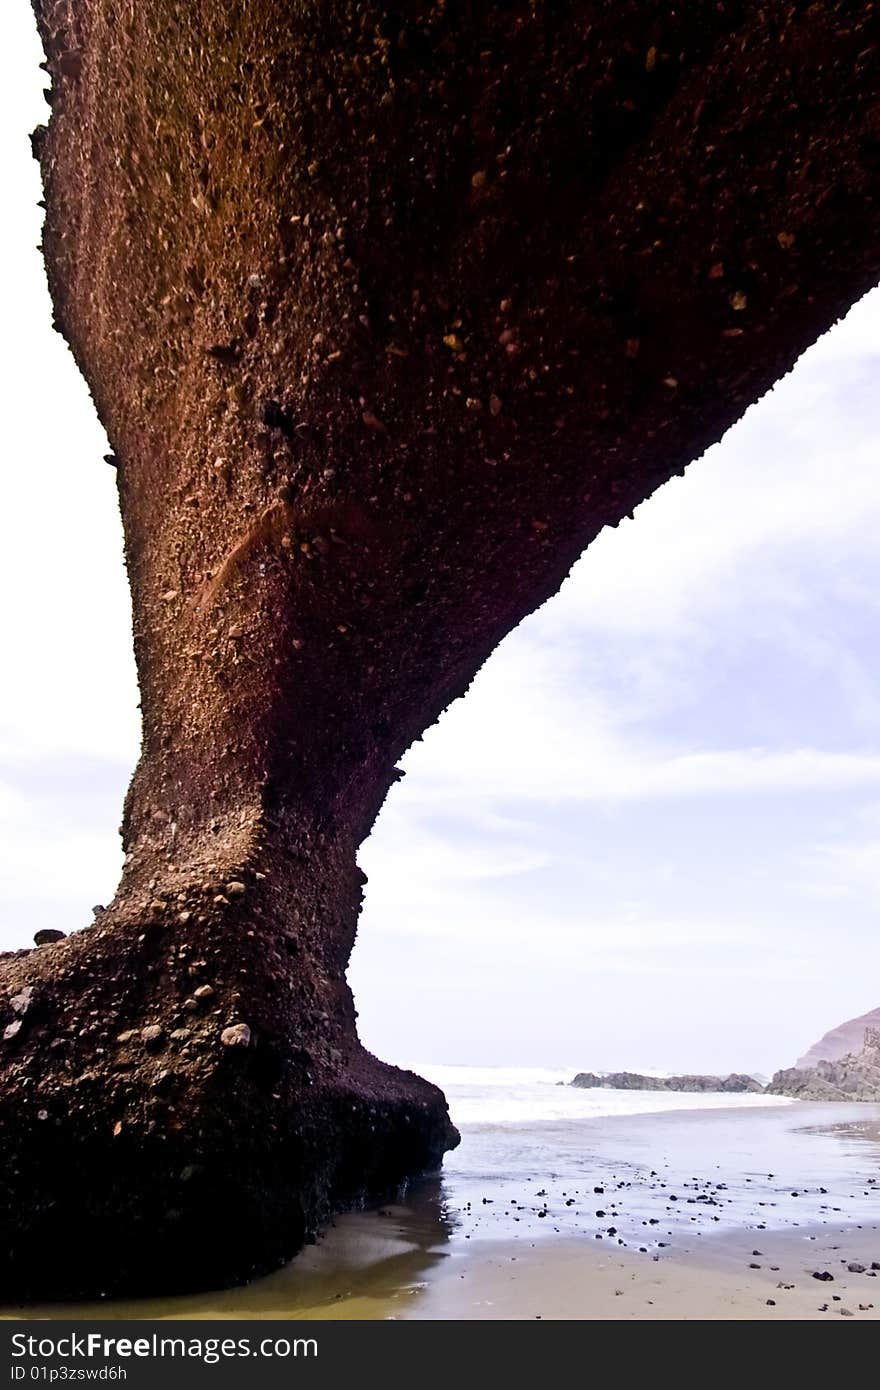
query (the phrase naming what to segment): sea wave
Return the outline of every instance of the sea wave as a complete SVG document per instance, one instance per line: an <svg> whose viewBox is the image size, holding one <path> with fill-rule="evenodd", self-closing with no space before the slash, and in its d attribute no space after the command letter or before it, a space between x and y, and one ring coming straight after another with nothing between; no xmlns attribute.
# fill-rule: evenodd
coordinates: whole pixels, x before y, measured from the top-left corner
<svg viewBox="0 0 880 1390"><path fill-rule="evenodd" d="M790 1104L789 1098L748 1093L705 1093L600 1089L581 1090L568 1085L578 1068L469 1067L428 1063L414 1069L443 1089L447 1097L453 1121L461 1128L506 1124L536 1124L610 1116L648 1114L681 1110L730 1109ZM641 1071L641 1075L665 1075L659 1071Z"/></svg>

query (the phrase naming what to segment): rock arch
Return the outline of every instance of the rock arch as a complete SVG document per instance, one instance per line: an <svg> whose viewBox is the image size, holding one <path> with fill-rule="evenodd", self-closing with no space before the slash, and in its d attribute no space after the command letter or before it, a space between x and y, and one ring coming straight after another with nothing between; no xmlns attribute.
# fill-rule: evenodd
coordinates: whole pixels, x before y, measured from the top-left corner
<svg viewBox="0 0 880 1390"><path fill-rule="evenodd" d="M555 590L582 548L717 439L880 274L876 6L777 1L672 7L649 0L420 1L400 8L361 0L35 0L52 81L50 126L34 134L46 191L45 253L57 318L94 395L117 465L144 720L143 753L124 807L125 870L116 900L89 930L2 963L3 1285L20 1296L179 1288L241 1279L289 1258L328 1209L385 1190L456 1142L440 1091L362 1050L345 973L363 889L355 858L410 742L459 694L504 633Z"/></svg>

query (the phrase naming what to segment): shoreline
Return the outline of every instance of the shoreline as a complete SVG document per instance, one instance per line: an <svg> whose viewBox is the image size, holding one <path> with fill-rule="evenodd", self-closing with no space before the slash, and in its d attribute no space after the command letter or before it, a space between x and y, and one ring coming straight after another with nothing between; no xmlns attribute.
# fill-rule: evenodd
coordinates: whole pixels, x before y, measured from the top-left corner
<svg viewBox="0 0 880 1390"><path fill-rule="evenodd" d="M880 1320L880 1222L868 1228L808 1228L799 1233L777 1231L762 1233L759 1245L750 1231L710 1236L692 1250L676 1250L663 1257L616 1250L600 1251L583 1242L567 1239L559 1244L536 1242L525 1250L500 1241L474 1256L464 1271L448 1270L428 1282L422 1294L402 1316L411 1319L580 1320L804 1320L839 1317ZM831 1280L815 1280L814 1273L831 1273ZM863 1273L849 1272L847 1265L863 1266Z"/></svg>
<svg viewBox="0 0 880 1390"><path fill-rule="evenodd" d="M0 1319L391 1320L416 1319L712 1319L880 1317L880 1108L821 1106L795 1102L785 1106L751 1106L737 1112L706 1109L538 1123L472 1125L441 1174L425 1179L394 1204L340 1216L289 1265L246 1286L192 1295L0 1307Z"/></svg>
<svg viewBox="0 0 880 1390"><path fill-rule="evenodd" d="M117 1320L497 1320L808 1320L840 1317L880 1321L880 1220L861 1226L839 1226L759 1233L744 1230L713 1235L665 1254L646 1255L613 1247L599 1248L587 1239L486 1240L469 1250L414 1247L409 1229L397 1223L398 1211L364 1212L342 1217L334 1229L285 1269L243 1288L174 1298L4 1308L0 1319L41 1318L74 1321Z"/></svg>

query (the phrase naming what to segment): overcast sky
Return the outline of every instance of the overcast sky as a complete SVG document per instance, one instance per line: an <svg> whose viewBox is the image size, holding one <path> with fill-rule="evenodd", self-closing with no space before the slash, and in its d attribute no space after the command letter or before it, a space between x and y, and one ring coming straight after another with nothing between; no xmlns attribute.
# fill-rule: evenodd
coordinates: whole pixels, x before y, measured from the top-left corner
<svg viewBox="0 0 880 1390"><path fill-rule="evenodd" d="M591 548L559 595L506 639L470 690L414 750L360 859L370 878L351 974L365 1043L390 1061L773 1071L843 1019L880 1005L880 654L878 648L880 497L880 291L865 299L714 449ZM47 115L29 7L21 0L2 19L0 114L5 203L0 235L4 273L2 514L0 644L0 949L26 944L41 925L74 930L112 896L121 861L116 828L138 744L137 700L114 476L88 394L60 337L54 333L39 254L39 185L26 134Z"/></svg>

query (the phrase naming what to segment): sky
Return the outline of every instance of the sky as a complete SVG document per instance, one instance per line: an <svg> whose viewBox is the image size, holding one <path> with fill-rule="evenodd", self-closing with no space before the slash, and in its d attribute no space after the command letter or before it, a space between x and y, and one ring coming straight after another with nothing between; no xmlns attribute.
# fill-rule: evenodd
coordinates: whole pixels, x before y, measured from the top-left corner
<svg viewBox="0 0 880 1390"><path fill-rule="evenodd" d="M385 1059L402 1063L773 1072L842 1020L880 1005L880 645L877 640L880 599L880 290L866 297L715 447L588 550L558 595L505 639L469 690L413 749L360 859L370 881L350 973L363 1041ZM0 564L0 950L26 945L41 926L75 930L112 897L121 861L117 828L140 737L114 471L101 460L107 447L86 388L63 341L53 330L38 243L40 185L26 135L48 115L29 5L19 0L0 21L0 139L5 197L0 237L6 331L0 337L4 421Z"/></svg>

